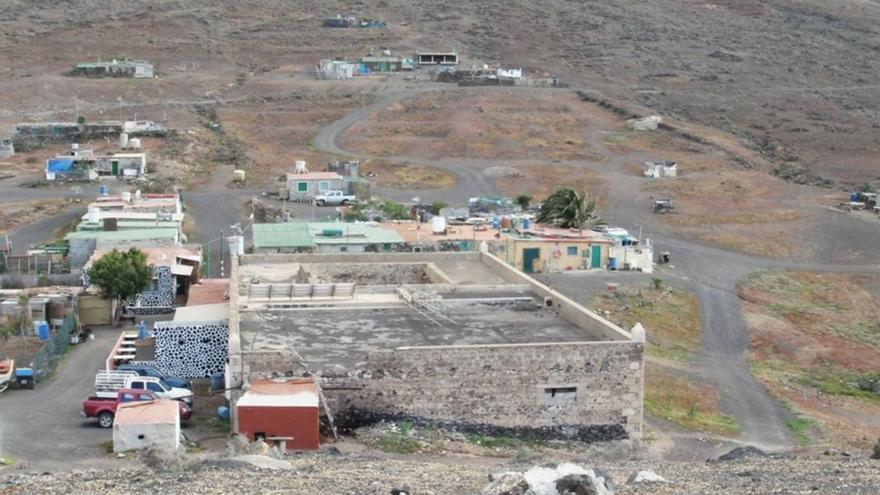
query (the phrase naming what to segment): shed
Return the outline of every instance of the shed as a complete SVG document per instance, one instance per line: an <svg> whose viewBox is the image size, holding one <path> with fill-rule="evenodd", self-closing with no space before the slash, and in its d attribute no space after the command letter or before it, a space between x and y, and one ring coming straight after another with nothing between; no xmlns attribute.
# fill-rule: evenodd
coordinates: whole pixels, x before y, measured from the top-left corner
<svg viewBox="0 0 880 495"><path fill-rule="evenodd" d="M277 380L262 379L252 382L247 390L236 403L236 413L238 420L238 432L245 435L252 441L262 439L269 443L277 444L288 450L316 450L320 447L319 424L319 386L311 379Z"/></svg>
<svg viewBox="0 0 880 495"><path fill-rule="evenodd" d="M156 447L164 450L175 451L180 448L180 416L179 405L177 401L163 399L156 401L141 401L120 404L117 409L113 425L113 446L114 452L121 452L149 447Z"/></svg>

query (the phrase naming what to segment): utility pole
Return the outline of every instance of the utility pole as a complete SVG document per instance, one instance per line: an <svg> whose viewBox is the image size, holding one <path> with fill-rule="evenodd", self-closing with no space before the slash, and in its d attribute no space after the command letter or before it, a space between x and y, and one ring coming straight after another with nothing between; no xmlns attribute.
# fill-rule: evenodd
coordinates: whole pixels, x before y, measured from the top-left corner
<svg viewBox="0 0 880 495"><path fill-rule="evenodd" d="M220 245L220 259L219 263L220 269L220 278L224 278L225 267L224 260L224 232L221 228Z"/></svg>

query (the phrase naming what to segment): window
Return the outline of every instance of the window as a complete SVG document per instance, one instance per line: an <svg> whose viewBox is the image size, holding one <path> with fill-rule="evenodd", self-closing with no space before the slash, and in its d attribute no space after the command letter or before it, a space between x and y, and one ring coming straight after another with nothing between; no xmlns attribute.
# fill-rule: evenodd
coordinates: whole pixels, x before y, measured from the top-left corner
<svg viewBox="0 0 880 495"><path fill-rule="evenodd" d="M568 247L567 248L567 253L565 253L569 256L575 256L578 254L578 250L577 246L570 246Z"/></svg>
<svg viewBox="0 0 880 495"><path fill-rule="evenodd" d="M154 398L150 395L146 394L140 394L139 396L139 400L142 401L152 401L153 399Z"/></svg>
<svg viewBox="0 0 880 495"><path fill-rule="evenodd" d="M329 190L330 189L330 185L328 181L319 181L318 184L318 190L321 192L325 192Z"/></svg>
<svg viewBox="0 0 880 495"><path fill-rule="evenodd" d="M309 187L308 182L302 181L298 181L296 187L297 192L303 193L307 193L309 189Z"/></svg>
<svg viewBox="0 0 880 495"><path fill-rule="evenodd" d="M157 383L154 383L150 382L152 383L147 383L147 389L152 391L155 392L164 392L164 390L161 385L161 384Z"/></svg>
<svg viewBox="0 0 880 495"><path fill-rule="evenodd" d="M144 383L142 382L136 381L131 383L131 389L144 389Z"/></svg>
<svg viewBox="0 0 880 495"><path fill-rule="evenodd" d="M576 402L577 388L575 387L546 387L544 390L544 404L548 406L562 406L574 404Z"/></svg>
<svg viewBox="0 0 880 495"><path fill-rule="evenodd" d="M126 393L124 394L123 394L121 398L121 402L130 402L135 400L135 398L134 394Z"/></svg>
<svg viewBox="0 0 880 495"><path fill-rule="evenodd" d="M144 440L145 436L144 434L139 434L138 437L139 440Z"/></svg>

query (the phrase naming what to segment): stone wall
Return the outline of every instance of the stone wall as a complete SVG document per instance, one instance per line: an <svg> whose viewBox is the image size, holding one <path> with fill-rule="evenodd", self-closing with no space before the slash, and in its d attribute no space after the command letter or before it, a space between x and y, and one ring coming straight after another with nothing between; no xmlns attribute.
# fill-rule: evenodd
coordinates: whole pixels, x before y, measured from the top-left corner
<svg viewBox="0 0 880 495"><path fill-rule="evenodd" d="M372 354L354 382L335 392L328 383L326 390L333 399L333 410L343 425L354 426L382 419L407 419L434 423L487 434L600 441L641 437L642 425L643 367L643 344L631 342L588 342L577 343L401 348Z"/></svg>

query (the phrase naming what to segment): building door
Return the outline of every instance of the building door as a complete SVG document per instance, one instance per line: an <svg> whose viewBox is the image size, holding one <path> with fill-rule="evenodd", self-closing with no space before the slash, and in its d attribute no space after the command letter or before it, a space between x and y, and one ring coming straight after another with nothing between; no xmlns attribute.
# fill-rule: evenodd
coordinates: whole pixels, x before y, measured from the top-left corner
<svg viewBox="0 0 880 495"><path fill-rule="evenodd" d="M523 259L523 271L526 273L534 273L536 268L535 262L540 260L540 248L525 248L522 253Z"/></svg>
<svg viewBox="0 0 880 495"><path fill-rule="evenodd" d="M590 268L601 268L601 245L592 245L591 247Z"/></svg>
<svg viewBox="0 0 880 495"><path fill-rule="evenodd" d="M114 176L118 175L119 171L119 162L114 160L115 161L111 161L111 172Z"/></svg>

